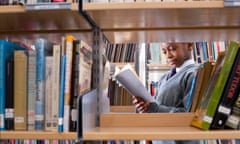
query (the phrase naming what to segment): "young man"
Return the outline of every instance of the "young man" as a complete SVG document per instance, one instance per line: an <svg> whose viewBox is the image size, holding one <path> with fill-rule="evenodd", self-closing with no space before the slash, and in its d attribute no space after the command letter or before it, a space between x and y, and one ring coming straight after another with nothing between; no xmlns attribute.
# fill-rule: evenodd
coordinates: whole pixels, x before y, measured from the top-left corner
<svg viewBox="0 0 240 144"><path fill-rule="evenodd" d="M146 102L137 96L133 96L133 102L138 112L143 113L147 112L150 113L158 113L162 112L167 113L183 112L187 112L190 107L189 100L190 91L193 79L195 77L196 67L194 60L192 59L192 55L193 43L163 43L162 46L163 53L165 54L168 62L172 67L170 71L162 76L158 83L157 92L155 96L155 102ZM177 143L198 143L198 141L153 141L153 143L166 143L170 144ZM173 71L173 73L170 72Z"/></svg>

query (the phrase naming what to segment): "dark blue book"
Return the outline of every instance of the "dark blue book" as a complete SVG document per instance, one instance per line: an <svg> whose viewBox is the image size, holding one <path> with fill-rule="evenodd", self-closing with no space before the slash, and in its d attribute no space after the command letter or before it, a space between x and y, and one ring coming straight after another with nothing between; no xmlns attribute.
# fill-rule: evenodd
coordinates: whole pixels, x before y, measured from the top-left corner
<svg viewBox="0 0 240 144"><path fill-rule="evenodd" d="M0 40L0 74L0 131L5 130L5 100L7 96L6 93L6 61L10 59L13 59L13 56L14 50L21 50L26 49L15 44L8 42L4 40Z"/></svg>
<svg viewBox="0 0 240 144"><path fill-rule="evenodd" d="M6 63L6 91L5 108L5 129L8 130L14 130L14 62L12 58L9 58Z"/></svg>

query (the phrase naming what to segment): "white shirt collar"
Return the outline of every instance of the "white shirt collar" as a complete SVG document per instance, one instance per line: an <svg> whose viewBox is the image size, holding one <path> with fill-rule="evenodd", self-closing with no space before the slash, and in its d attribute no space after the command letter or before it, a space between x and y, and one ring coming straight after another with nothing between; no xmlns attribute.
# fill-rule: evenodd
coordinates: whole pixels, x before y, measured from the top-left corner
<svg viewBox="0 0 240 144"><path fill-rule="evenodd" d="M189 59L185 61L180 67L176 68L176 72L178 72L185 67L192 64L196 64L195 63L193 59Z"/></svg>

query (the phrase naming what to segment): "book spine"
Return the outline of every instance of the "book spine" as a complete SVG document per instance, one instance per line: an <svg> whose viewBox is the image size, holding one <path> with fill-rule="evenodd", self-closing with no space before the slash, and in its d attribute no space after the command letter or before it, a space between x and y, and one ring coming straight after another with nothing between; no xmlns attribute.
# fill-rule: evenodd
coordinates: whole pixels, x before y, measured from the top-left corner
<svg viewBox="0 0 240 144"><path fill-rule="evenodd" d="M44 47L45 41L42 39L38 39L36 45L35 44L36 50L36 86L37 90L36 97L35 114L35 130L43 130L44 128L44 92L45 85L44 87L45 71L45 52Z"/></svg>
<svg viewBox="0 0 240 144"><path fill-rule="evenodd" d="M6 130L5 129L5 120L4 122L5 116L5 107L6 89L6 74L5 76L6 70L5 71L6 66L6 60L10 58L11 58L13 59L13 55L14 49L25 49L19 46L8 42L4 40L0 40L0 73L0 131Z"/></svg>
<svg viewBox="0 0 240 144"><path fill-rule="evenodd" d="M191 86L188 99L187 102L187 106L186 104L187 111L190 111L191 106L194 93L194 91L196 84L197 75L197 71L196 71L194 76L192 80Z"/></svg>
<svg viewBox="0 0 240 144"><path fill-rule="evenodd" d="M52 101L52 130L54 131L58 131L58 126L59 110L59 106L60 90L60 63L61 49L60 45L54 45L53 50L53 76L52 87L53 85L52 94L53 92Z"/></svg>
<svg viewBox="0 0 240 144"><path fill-rule="evenodd" d="M65 77L65 83L64 106L64 132L69 132L70 115L70 106L71 92L70 94L71 89L71 85L72 69L72 63L73 47L73 42L74 38L71 36L67 36L66 39L66 67L65 72L66 70Z"/></svg>
<svg viewBox="0 0 240 144"><path fill-rule="evenodd" d="M215 129L219 129L224 128L225 123L227 119L231 112L232 107L238 97L239 92L240 88L240 51L238 51L237 59L235 61L232 69L230 74L230 78L229 78L223 94L221 98L221 101L216 112L213 120L211 124L211 128Z"/></svg>
<svg viewBox="0 0 240 144"><path fill-rule="evenodd" d="M16 50L14 53L14 110L15 108L14 115L14 129L17 130L26 130L27 128L27 58L26 51L19 50L21 51Z"/></svg>
<svg viewBox="0 0 240 144"><path fill-rule="evenodd" d="M83 41L81 41L80 50L80 62L79 79L79 87L78 94L79 96L89 91L91 88L92 64L92 49L88 44Z"/></svg>
<svg viewBox="0 0 240 144"><path fill-rule="evenodd" d="M27 129L30 130L34 130L35 128L35 106L36 90L36 51L29 51L28 62L28 102L27 100L28 106L28 116Z"/></svg>
<svg viewBox="0 0 240 144"><path fill-rule="evenodd" d="M70 131L72 132L76 132L77 126L77 105L78 91L79 83L78 85L79 77L79 71L80 65L79 67L80 53L80 41L78 40L74 40L73 45L73 58L72 75L72 79L71 84L72 82L71 97L71 105L70 122Z"/></svg>
<svg viewBox="0 0 240 144"><path fill-rule="evenodd" d="M60 75L61 73L60 84L60 93L59 108L59 113L58 128L58 132L63 132L63 126L64 110L64 90L65 90L64 88L65 84L64 86L65 82L65 75L66 61L66 57L67 56L63 55L61 57L61 70Z"/></svg>
<svg viewBox="0 0 240 144"><path fill-rule="evenodd" d="M1 40L0 43L1 41L0 48L0 70L1 68L0 73L0 131L6 130L5 129L5 121L4 123L5 115L5 97L6 99L5 94L5 77L6 79L5 72L5 64L6 66L5 59L5 49L3 44Z"/></svg>
<svg viewBox="0 0 240 144"><path fill-rule="evenodd" d="M52 131L52 107L56 106L54 105L52 105L52 100L53 102L52 95L53 97L52 92L52 80L53 82L52 75L53 59L53 57L51 56L46 56L45 59L46 63L45 64L45 92L44 90L45 94L45 111L44 115L45 119L44 124L45 122L45 131Z"/></svg>
<svg viewBox="0 0 240 144"><path fill-rule="evenodd" d="M201 42L203 54L203 62L207 62L209 60L208 57L209 57L208 54L207 46L207 42Z"/></svg>
<svg viewBox="0 0 240 144"><path fill-rule="evenodd" d="M232 108L232 111L227 120L224 127L225 128L230 129L228 128L233 129L238 129L239 131L240 127L240 92L238 96L238 97L234 104Z"/></svg>
<svg viewBox="0 0 240 144"><path fill-rule="evenodd" d="M13 61L13 59L11 58L7 60L6 65L6 96L5 101L6 99L5 106L5 129L8 130L14 130L14 107L13 103L14 101L14 97L13 90L14 92L13 85L14 81L13 80L14 75L13 72L14 68Z"/></svg>
<svg viewBox="0 0 240 144"><path fill-rule="evenodd" d="M211 95L211 98L208 105L207 110L203 118L202 129L208 130L209 129L215 113L217 107L223 92L225 86L230 73L234 62L236 58L237 53L239 49L239 44L234 42L231 42L228 49L223 65L220 71L219 76L217 80L217 82Z"/></svg>

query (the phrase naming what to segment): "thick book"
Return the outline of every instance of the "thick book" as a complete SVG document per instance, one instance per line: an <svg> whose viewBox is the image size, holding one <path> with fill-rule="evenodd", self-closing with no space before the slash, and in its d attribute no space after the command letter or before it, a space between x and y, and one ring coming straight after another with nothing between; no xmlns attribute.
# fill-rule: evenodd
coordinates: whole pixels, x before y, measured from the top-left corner
<svg viewBox="0 0 240 144"><path fill-rule="evenodd" d="M198 107L199 104L203 95L203 93L205 89L210 78L213 66L211 63L212 62L204 62L204 63L199 65L199 67L197 71L197 75L196 80L193 97L192 103L190 111L193 112L195 112Z"/></svg>
<svg viewBox="0 0 240 144"><path fill-rule="evenodd" d="M5 99L7 95L6 94L6 60L8 60L10 58L14 59L13 58L13 56L14 50L21 49L26 49L12 43L8 42L4 40L0 40L0 73L0 131L4 130L5 128L5 121L4 123L5 115Z"/></svg>
<svg viewBox="0 0 240 144"><path fill-rule="evenodd" d="M45 39L41 38L37 39L36 39L35 45L36 53L36 87L37 91L36 95L35 112L35 130L44 130L44 110L45 92L45 56L53 54L52 53L52 51L53 43Z"/></svg>
<svg viewBox="0 0 240 144"><path fill-rule="evenodd" d="M214 66L212 70L210 79L208 81L207 85L205 89L202 93L200 100L194 113L194 116L191 122L191 125L198 128L201 128L202 123L204 114L205 114L207 105L210 99L210 96L215 85L216 85L217 79L223 63L224 62L225 54L224 52L220 52L218 57Z"/></svg>
<svg viewBox="0 0 240 144"><path fill-rule="evenodd" d="M228 79L232 68L238 52L239 50L239 43L233 41L229 43L228 49L226 52L226 56L222 67L216 84L211 95L211 98L208 104L206 113L205 114L203 119L202 128L206 130L208 130L209 129L213 119L215 113L219 102L221 98Z"/></svg>
<svg viewBox="0 0 240 144"><path fill-rule="evenodd" d="M14 130L27 130L27 60L28 58L27 51L21 50L15 50L14 53L14 111Z"/></svg>
<svg viewBox="0 0 240 144"><path fill-rule="evenodd" d="M226 122L228 118L231 113L231 110L234 104L238 97L240 89L240 50L238 50L238 52L237 57L235 61L229 77L226 85L222 96L216 112L215 113L213 120L211 124L211 129L223 129Z"/></svg>
<svg viewBox="0 0 240 144"><path fill-rule="evenodd" d="M79 62L80 62L79 78L78 85L79 83L78 96L79 96L91 90L92 74L92 63L93 65L92 56L92 47L85 42L86 41L81 40L80 43L80 58Z"/></svg>
<svg viewBox="0 0 240 144"><path fill-rule="evenodd" d="M136 96L140 97L144 100L148 102L152 102L155 101L154 99L145 87L134 69L130 66L132 65L126 64L122 69L116 68L115 72L114 77L117 81L118 82L130 93L134 96Z"/></svg>
<svg viewBox="0 0 240 144"><path fill-rule="evenodd" d="M208 101L203 101L202 113L201 114L202 120L200 123L199 128L206 130L208 130L210 127L212 121L219 102L220 100L225 86L230 73L234 62L236 58L237 53L239 48L239 44L236 42L231 41L230 43L223 62L219 67L218 74L217 72L216 78L214 81L215 84L214 84L209 92L206 96Z"/></svg>
<svg viewBox="0 0 240 144"><path fill-rule="evenodd" d="M228 118L224 126L224 128L229 129L238 129L239 131L240 127L240 92L238 96L238 97L234 104L232 108L231 113L228 117Z"/></svg>
<svg viewBox="0 0 240 144"><path fill-rule="evenodd" d="M70 122L70 131L76 131L77 127L77 119L76 115L77 109L77 97L91 90L92 78L92 47L82 40L75 40L73 44L74 44L73 60L72 75L72 92L71 97L72 101L71 105Z"/></svg>

